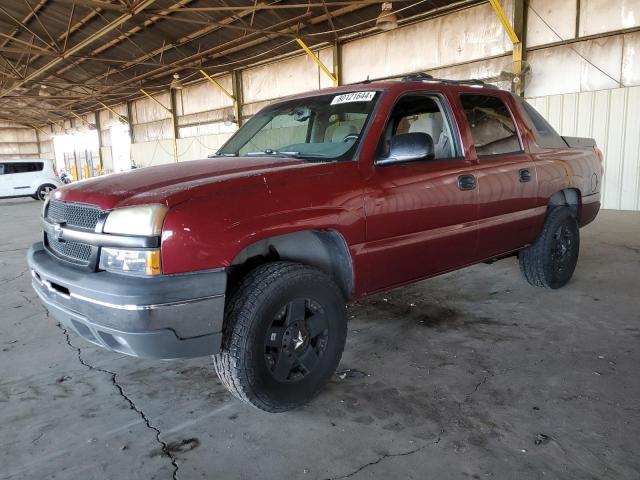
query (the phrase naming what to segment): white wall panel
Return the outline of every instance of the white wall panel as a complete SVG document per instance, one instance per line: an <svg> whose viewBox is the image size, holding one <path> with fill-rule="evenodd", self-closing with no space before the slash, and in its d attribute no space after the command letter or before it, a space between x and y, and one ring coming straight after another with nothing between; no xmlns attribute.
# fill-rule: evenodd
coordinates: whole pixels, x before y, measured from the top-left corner
<svg viewBox="0 0 640 480"><path fill-rule="evenodd" d="M580 7L580 28L579 35L582 36L592 35L600 33L635 27L640 26L640 0L581 0Z"/></svg>
<svg viewBox="0 0 640 480"><path fill-rule="evenodd" d="M427 71L435 77L455 80L472 79L483 79L498 76L502 70L511 71L512 62L510 54L509 55L488 60L483 60L462 65L430 70Z"/></svg>
<svg viewBox="0 0 640 480"><path fill-rule="evenodd" d="M192 160L204 159L210 154L216 151L232 134L226 131L225 133L178 139L177 143L178 161L180 162ZM131 157L136 166L141 167L146 167L174 162L173 149L173 140L158 140L160 141L144 142L135 143L131 145Z"/></svg>
<svg viewBox="0 0 640 480"><path fill-rule="evenodd" d="M178 115L185 115L223 108L233 106L233 101L216 86L207 81L205 82L188 86L176 92L177 111ZM231 75L227 75L215 78L228 92L232 92L232 82Z"/></svg>
<svg viewBox="0 0 640 480"><path fill-rule="evenodd" d="M242 72L243 95L245 103L257 102L318 89L320 80L317 64L305 54L273 63L249 69Z"/></svg>
<svg viewBox="0 0 640 480"><path fill-rule="evenodd" d="M173 145L172 140L157 140L159 141L132 143L131 146L131 160L138 168L174 162L173 161Z"/></svg>
<svg viewBox="0 0 640 480"><path fill-rule="evenodd" d="M169 118L170 116L168 111L150 98L146 97L132 102L132 123L137 124L146 123ZM168 91L163 93L154 93L153 96L157 101L167 108L170 108L170 99Z"/></svg>
<svg viewBox="0 0 640 480"><path fill-rule="evenodd" d="M120 118L111 111L107 109L103 109L98 112L99 118L100 119L101 129L107 129L112 126L121 123ZM116 105L110 106L111 109L123 117L127 119L127 111L126 104L122 103Z"/></svg>
<svg viewBox="0 0 640 480"><path fill-rule="evenodd" d="M530 9L527 15L527 46L532 47L546 44L568 39L574 38L576 28L575 21L577 10L577 0L529 0Z"/></svg>
<svg viewBox="0 0 640 480"><path fill-rule="evenodd" d="M343 82L348 83L364 80L368 77L376 78L467 62L501 54L511 50L511 44L491 7L488 3L447 15L347 43L343 48ZM502 2L509 17L512 11L512 0Z"/></svg>
<svg viewBox="0 0 640 480"><path fill-rule="evenodd" d="M561 135L587 137L595 138L598 145L603 151L605 159L605 174L602 192L603 208L630 210L640 210L640 86L534 98L529 100L549 121L557 129Z"/></svg>
<svg viewBox="0 0 640 480"><path fill-rule="evenodd" d="M639 41L633 36L627 44L622 35L618 35L599 39L532 51L528 53L527 60L530 64L532 69L532 76L526 88L527 96L541 96L620 87L621 79L635 77L640 51L638 51L634 42ZM626 57L626 69L623 74L624 61Z"/></svg>
<svg viewBox="0 0 640 480"><path fill-rule="evenodd" d="M640 32L633 33L624 35L623 40L622 69L622 81L625 86L640 85Z"/></svg>

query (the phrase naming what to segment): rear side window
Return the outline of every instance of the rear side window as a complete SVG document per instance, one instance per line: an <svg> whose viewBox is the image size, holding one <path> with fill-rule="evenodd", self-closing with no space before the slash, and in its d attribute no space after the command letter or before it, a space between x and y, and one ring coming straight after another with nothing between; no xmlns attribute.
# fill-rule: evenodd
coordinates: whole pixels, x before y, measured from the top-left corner
<svg viewBox="0 0 640 480"><path fill-rule="evenodd" d="M522 148L512 116L504 103L500 98L494 96L465 94L460 97L466 115L472 137L479 157L521 152Z"/></svg>
<svg viewBox="0 0 640 480"><path fill-rule="evenodd" d="M4 174L19 173L23 173L34 172L43 170L43 162L19 162L14 163L10 163L4 164Z"/></svg>
<svg viewBox="0 0 640 480"><path fill-rule="evenodd" d="M531 105L519 97L516 98L518 102L524 111L525 115L530 121L530 125L532 128L536 142L539 146L547 148L563 148L567 146L560 136L539 112Z"/></svg>
<svg viewBox="0 0 640 480"><path fill-rule="evenodd" d="M0 175L6 174L5 173L5 164L0 163Z"/></svg>

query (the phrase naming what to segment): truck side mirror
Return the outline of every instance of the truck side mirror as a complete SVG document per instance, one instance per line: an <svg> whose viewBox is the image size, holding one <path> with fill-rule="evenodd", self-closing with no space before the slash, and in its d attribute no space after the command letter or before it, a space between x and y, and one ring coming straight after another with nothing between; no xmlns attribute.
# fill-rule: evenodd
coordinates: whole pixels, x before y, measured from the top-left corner
<svg viewBox="0 0 640 480"><path fill-rule="evenodd" d="M434 146L432 137L426 133L420 132L412 132L410 133L400 134L396 135L391 138L389 153L388 157L376 160L376 164L383 166L394 164L423 160L430 160L435 158Z"/></svg>

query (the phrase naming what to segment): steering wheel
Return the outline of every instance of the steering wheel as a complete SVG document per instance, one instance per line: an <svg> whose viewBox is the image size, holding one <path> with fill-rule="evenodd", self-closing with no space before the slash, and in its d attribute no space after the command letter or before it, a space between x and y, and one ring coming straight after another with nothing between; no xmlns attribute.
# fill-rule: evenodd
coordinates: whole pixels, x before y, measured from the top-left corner
<svg viewBox="0 0 640 480"><path fill-rule="evenodd" d="M348 135L344 137L343 142L345 142L345 143L351 140L356 140L359 138L359 134L348 134Z"/></svg>

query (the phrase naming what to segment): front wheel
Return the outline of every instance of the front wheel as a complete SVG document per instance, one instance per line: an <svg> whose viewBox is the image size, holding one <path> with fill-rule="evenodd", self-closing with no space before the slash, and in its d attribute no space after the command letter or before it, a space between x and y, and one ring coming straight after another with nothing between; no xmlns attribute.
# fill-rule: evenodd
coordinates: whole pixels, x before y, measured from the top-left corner
<svg viewBox="0 0 640 480"><path fill-rule="evenodd" d="M549 211L542 232L535 243L519 252L519 260L522 271L527 281L533 286L554 289L564 286L571 278L576 267L579 251L579 229L575 217L568 208L556 207Z"/></svg>
<svg viewBox="0 0 640 480"><path fill-rule="evenodd" d="M48 194L56 188L56 186L51 184L46 184L42 185L37 189L36 194L34 198L38 200L43 201L47 198Z"/></svg>
<svg viewBox="0 0 640 480"><path fill-rule="evenodd" d="M287 262L275 262L258 267L244 277L231 295L225 313L225 331L221 353L213 357L215 370L224 385L239 399L259 409L270 412L281 412L303 405L316 396L336 370L343 352L346 336L346 317L343 297L337 285L321 271L308 266Z"/></svg>

